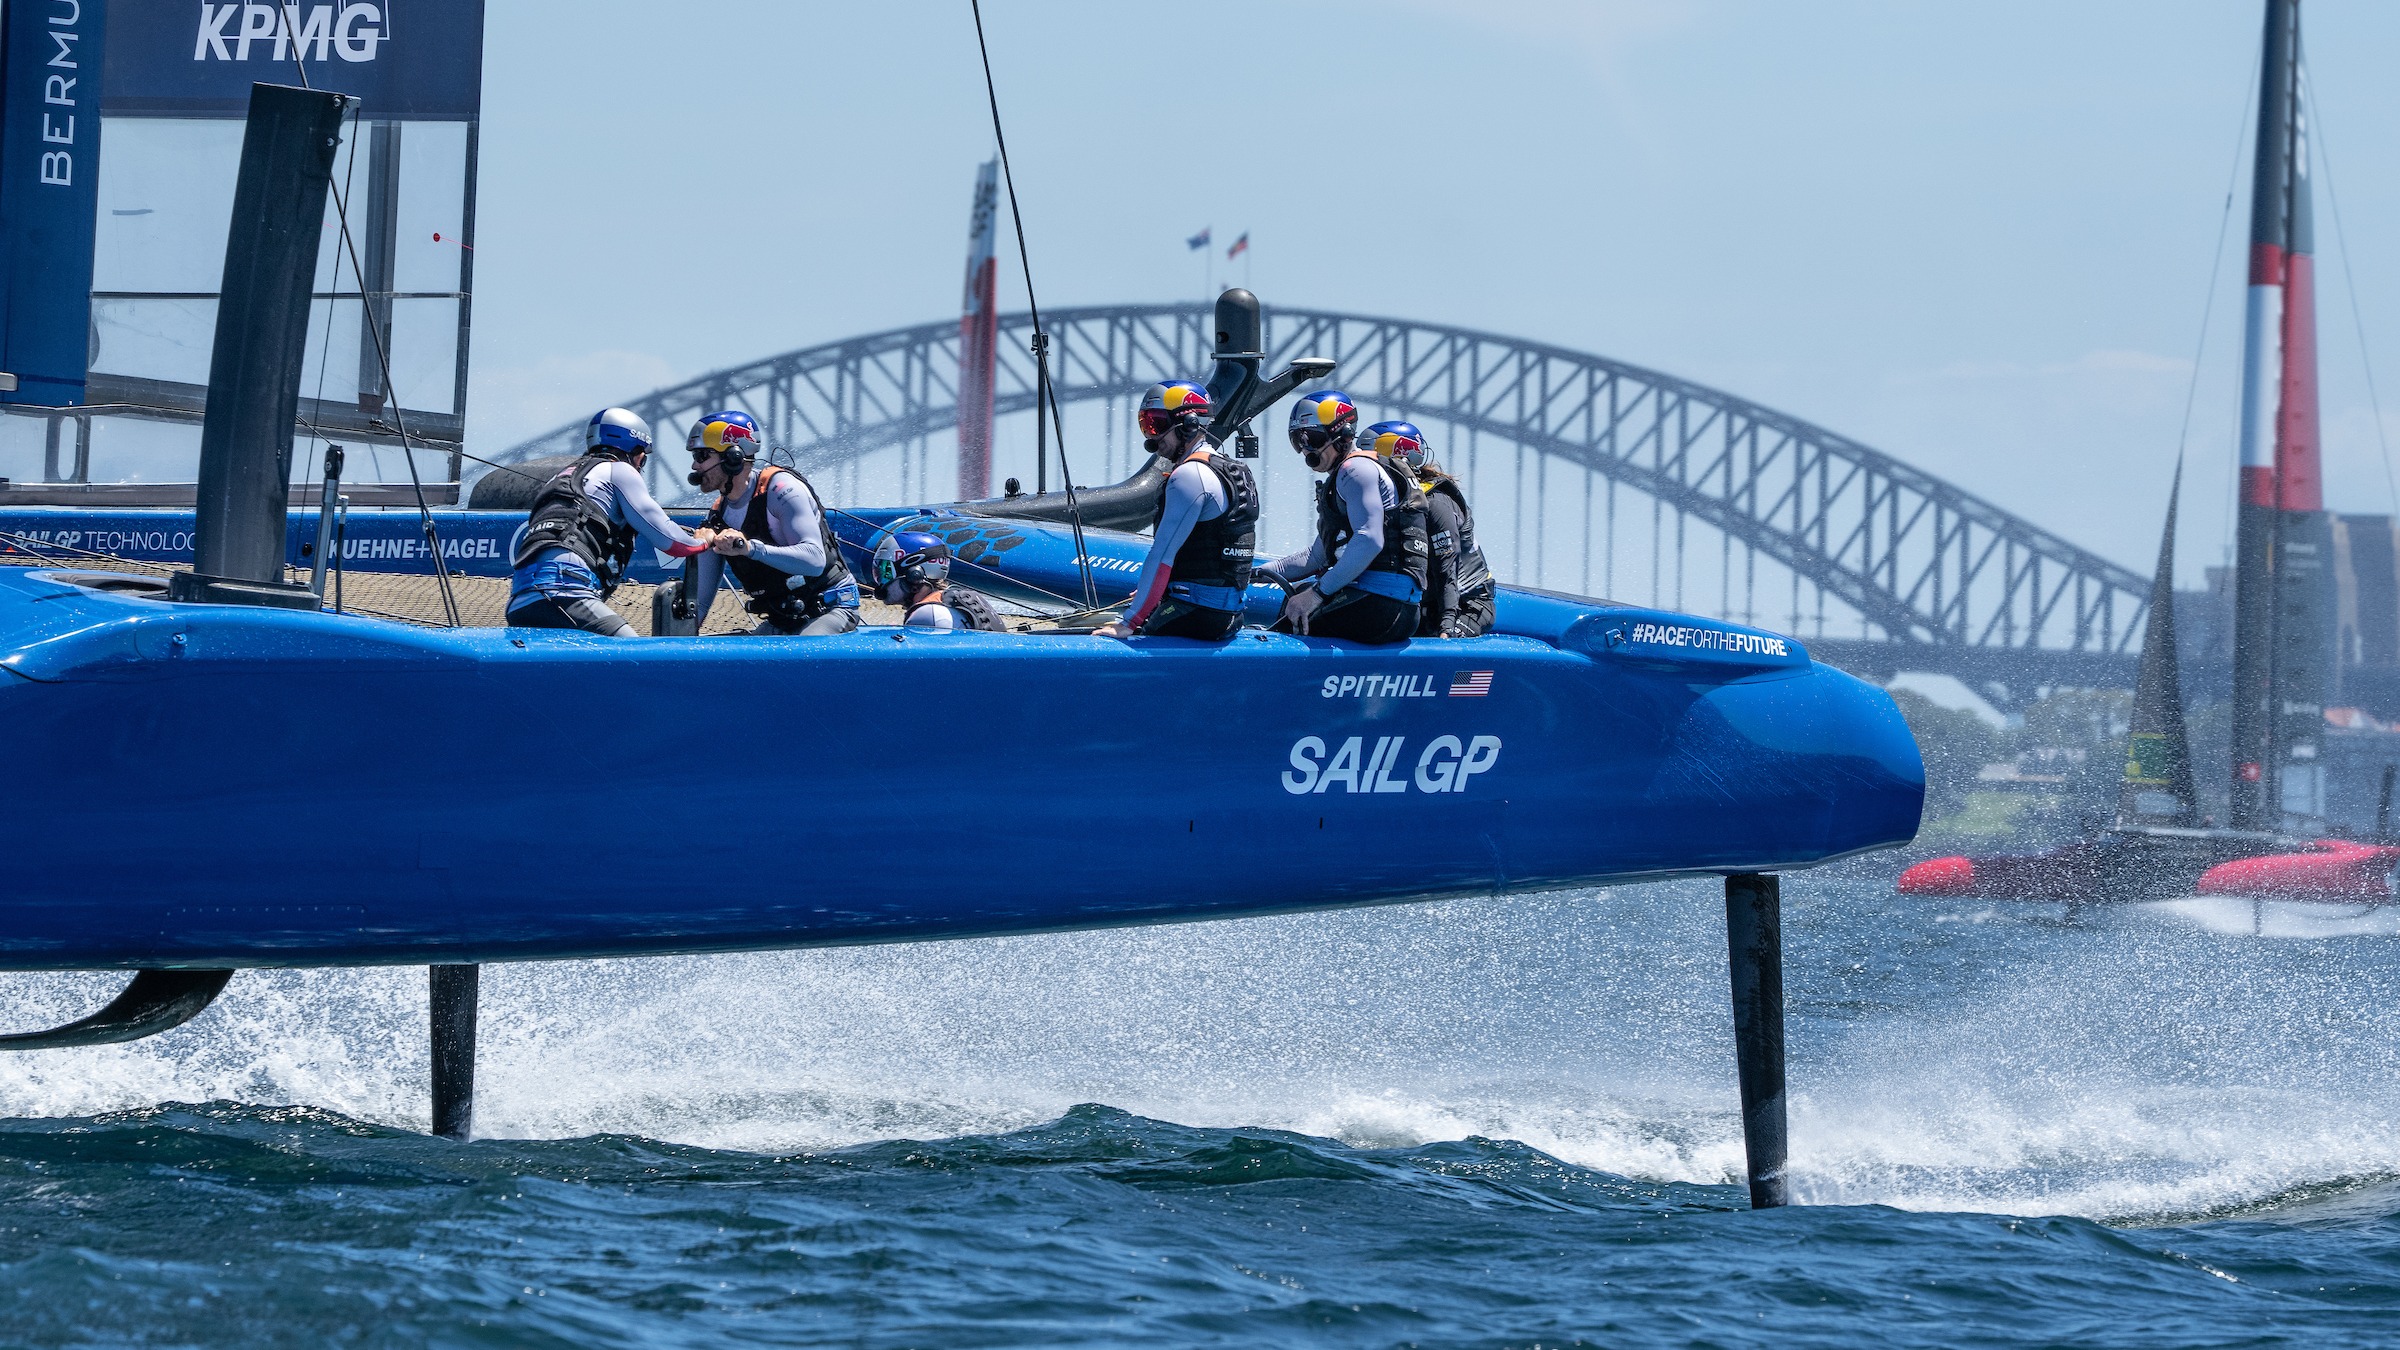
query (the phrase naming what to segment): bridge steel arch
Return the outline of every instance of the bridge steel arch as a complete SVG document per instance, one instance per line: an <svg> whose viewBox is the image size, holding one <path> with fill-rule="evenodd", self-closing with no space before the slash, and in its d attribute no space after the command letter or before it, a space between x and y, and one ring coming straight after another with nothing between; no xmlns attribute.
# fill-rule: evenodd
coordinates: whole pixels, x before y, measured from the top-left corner
<svg viewBox="0 0 2400 1350"><path fill-rule="evenodd" d="M1301 354L1336 357L1335 382L1372 408L1445 423L1621 484L1714 531L1773 564L1857 613L1888 646L1954 653L2072 653L2098 659L2092 670L2116 673L2139 644L2149 581L1900 460L1799 418L1662 372L1568 349L1455 327L1311 310L1273 309L1268 312L1269 368ZM816 472L955 427L958 325L941 321L790 351L652 392L625 404L665 432L716 406L747 409L799 468ZM1205 371L1214 345L1206 305L1168 304L1061 309L1048 315L1060 401L1128 398L1165 373ZM1029 317L1003 315L997 412L1025 413L1034 407ZM580 451L581 424L575 422L493 456L501 464ZM662 501L686 494L675 457L659 456L650 470Z"/></svg>

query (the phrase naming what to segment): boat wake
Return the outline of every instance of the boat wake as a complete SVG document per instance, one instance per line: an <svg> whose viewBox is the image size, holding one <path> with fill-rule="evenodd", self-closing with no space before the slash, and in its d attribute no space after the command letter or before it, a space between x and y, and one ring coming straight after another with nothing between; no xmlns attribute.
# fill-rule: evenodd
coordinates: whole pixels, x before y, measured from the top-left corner
<svg viewBox="0 0 2400 1350"><path fill-rule="evenodd" d="M2400 905L2389 903L2345 903L2322 901L2291 901L2228 896L2190 896L2139 907L2213 933L2284 939L2309 939L2400 936Z"/></svg>
<svg viewBox="0 0 2400 1350"><path fill-rule="evenodd" d="M1721 913L1712 887L1693 884L1154 929L735 957L491 967L486 973L477 1125L484 1136L561 1139L604 1133L759 1154L814 1153L883 1141L991 1134L1037 1127L1089 1102L1192 1127L1277 1129L1378 1149L1474 1138L1515 1141L1568 1163L1645 1182L1732 1187L1743 1161L1730 1065ZM1955 924L1856 887L1797 879L1787 888L1795 1197L1808 1202L2091 1217L2133 1223L2284 1210L2400 1176L2399 965L2376 929L2316 933L2318 943L2250 941L2249 902L2168 901L2175 923ZM182 1031L131 1045L0 1058L0 1114L84 1117L167 1101L297 1103L384 1126L424 1128L424 972L401 969L242 973L215 1007ZM27 1026L84 1012L112 986L105 976L11 976L13 1018Z"/></svg>

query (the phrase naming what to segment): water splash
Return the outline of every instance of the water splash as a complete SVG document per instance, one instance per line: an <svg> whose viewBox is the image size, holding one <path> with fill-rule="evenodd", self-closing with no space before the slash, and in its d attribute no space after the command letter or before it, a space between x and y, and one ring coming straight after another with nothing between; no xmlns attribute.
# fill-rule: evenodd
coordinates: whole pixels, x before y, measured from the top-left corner
<svg viewBox="0 0 2400 1350"><path fill-rule="evenodd" d="M604 1132L765 1154L1025 1129L1091 1101L1194 1126L1276 1128L1381 1149L1472 1137L1515 1140L1573 1164L1653 1183L1724 1184L1740 1169L1720 914L1713 888L1693 884L1167 928L737 957L493 967L486 972L478 1125L484 1135L556 1139ZM2164 911L2112 913L2069 927L2048 917L1897 905L1878 889L1797 878L1787 885L1795 1183L1800 1199L2140 1220L2272 1210L2400 1177L2400 947L2373 933L2264 941ZM242 973L216 1007L185 1029L135 1045L0 1057L0 1114L82 1117L166 1101L294 1102L401 1128L425 1127L424 972L402 969ZM13 1025L66 1020L108 996L106 977L9 977Z"/></svg>

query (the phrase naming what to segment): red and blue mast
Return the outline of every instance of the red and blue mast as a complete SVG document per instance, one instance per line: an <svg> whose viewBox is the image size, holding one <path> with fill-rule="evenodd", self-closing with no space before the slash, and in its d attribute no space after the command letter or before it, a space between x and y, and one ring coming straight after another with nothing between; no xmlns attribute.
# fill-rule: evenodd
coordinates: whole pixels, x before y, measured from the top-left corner
<svg viewBox="0 0 2400 1350"><path fill-rule="evenodd" d="M2331 526L2323 510L2313 282L2313 230L2301 56L2299 0L2267 0L2254 180L2240 431L2240 499L2237 530L2231 824L2237 828L2281 829L2289 816L2321 815L2322 791L2318 752L2332 655L2326 632Z"/></svg>

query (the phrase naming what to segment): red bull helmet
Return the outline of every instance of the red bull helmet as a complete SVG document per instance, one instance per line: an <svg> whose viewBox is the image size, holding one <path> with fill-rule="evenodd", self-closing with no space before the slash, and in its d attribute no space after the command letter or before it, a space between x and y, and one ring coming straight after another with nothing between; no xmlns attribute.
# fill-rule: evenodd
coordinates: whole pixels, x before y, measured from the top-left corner
<svg viewBox="0 0 2400 1350"><path fill-rule="evenodd" d="M1295 403L1290 419L1289 434L1293 448L1305 452L1320 448L1329 443L1355 434L1358 413L1354 402L1345 392L1330 389L1302 395Z"/></svg>
<svg viewBox="0 0 2400 1350"><path fill-rule="evenodd" d="M692 472L687 477L688 482L698 486L702 476L702 464L713 456L738 466L757 460L763 449L763 438L753 418L740 411L728 410L706 414L695 422L687 437L687 447L693 458Z"/></svg>
<svg viewBox="0 0 2400 1350"><path fill-rule="evenodd" d="M1146 392L1138 414L1139 427L1146 439L1157 439L1175 426L1188 423L1197 426L1212 413L1212 403L1206 388L1191 381L1176 380L1155 384Z"/></svg>
<svg viewBox="0 0 2400 1350"><path fill-rule="evenodd" d="M1359 437L1359 444L1379 456L1401 464L1413 475L1422 472L1430 458L1423 433L1412 423L1394 420L1375 423Z"/></svg>

